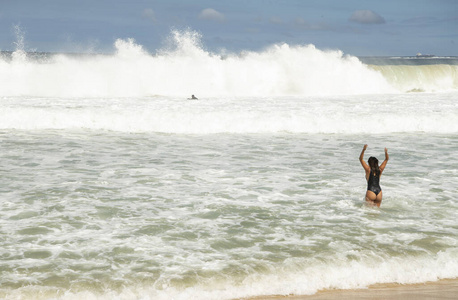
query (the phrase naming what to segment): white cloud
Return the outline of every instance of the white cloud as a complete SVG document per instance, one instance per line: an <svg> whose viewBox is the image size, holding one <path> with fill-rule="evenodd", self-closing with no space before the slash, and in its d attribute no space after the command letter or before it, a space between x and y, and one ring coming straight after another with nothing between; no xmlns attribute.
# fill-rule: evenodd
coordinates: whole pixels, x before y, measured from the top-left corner
<svg viewBox="0 0 458 300"><path fill-rule="evenodd" d="M201 19L214 21L221 22L225 21L225 16L221 13L212 8L208 8L203 10L202 11L199 15L200 20Z"/></svg>
<svg viewBox="0 0 458 300"><path fill-rule="evenodd" d="M275 24L282 24L283 22L283 20L279 17L273 16L275 17L271 17L269 20L270 23Z"/></svg>
<svg viewBox="0 0 458 300"><path fill-rule="evenodd" d="M150 8L147 8L143 10L142 15L143 17L152 21L155 22L157 21L155 15L154 11Z"/></svg>
<svg viewBox="0 0 458 300"><path fill-rule="evenodd" d="M369 10L358 10L353 12L349 19L350 21L363 24L381 24L386 23L385 19L381 16L373 11Z"/></svg>
<svg viewBox="0 0 458 300"><path fill-rule="evenodd" d="M300 18L296 18L294 22L296 25L301 26L309 26L309 23L302 18L298 17Z"/></svg>

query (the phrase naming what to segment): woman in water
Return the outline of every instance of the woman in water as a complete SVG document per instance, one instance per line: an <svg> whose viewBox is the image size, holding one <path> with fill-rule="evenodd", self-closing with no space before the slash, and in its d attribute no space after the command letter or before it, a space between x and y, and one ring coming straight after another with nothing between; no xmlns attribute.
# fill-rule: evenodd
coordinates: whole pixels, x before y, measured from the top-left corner
<svg viewBox="0 0 458 300"><path fill-rule="evenodd" d="M367 145L364 145L363 149L360 155L359 159L365 171L366 179L368 183L366 195L366 203L380 207L382 199L382 192L379 183L381 175L384 170L389 159L387 148L385 148L385 159L379 168L378 159L374 157L370 157L368 160L368 165L364 160L364 153L367 148Z"/></svg>

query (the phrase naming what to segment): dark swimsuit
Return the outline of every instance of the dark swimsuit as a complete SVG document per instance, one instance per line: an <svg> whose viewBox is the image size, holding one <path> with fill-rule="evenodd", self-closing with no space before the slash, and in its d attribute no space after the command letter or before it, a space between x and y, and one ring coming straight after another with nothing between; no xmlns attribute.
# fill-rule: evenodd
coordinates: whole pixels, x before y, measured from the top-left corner
<svg viewBox="0 0 458 300"><path fill-rule="evenodd" d="M377 195L381 192L381 188L379 184L380 176L381 175L374 175L371 171L368 181L368 185L367 190L369 190L373 192Z"/></svg>

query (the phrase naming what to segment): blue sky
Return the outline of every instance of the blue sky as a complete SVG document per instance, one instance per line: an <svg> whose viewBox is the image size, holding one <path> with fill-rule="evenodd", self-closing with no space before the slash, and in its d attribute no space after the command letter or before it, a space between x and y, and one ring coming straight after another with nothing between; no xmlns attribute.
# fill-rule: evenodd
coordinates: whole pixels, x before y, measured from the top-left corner
<svg viewBox="0 0 458 300"><path fill-rule="evenodd" d="M202 34L202 43L206 49L217 52L224 48L229 51L260 50L272 44L285 42L292 45L314 44L318 49L339 49L348 54L357 55L414 55L418 52L439 55L458 55L458 0L452 0L357 0L231 0L223 1L197 0L191 1L175 0L0 0L0 50L14 50L16 38L14 27L18 24L24 33L26 50L80 52L113 52L113 42L119 38L133 38L146 49L153 53L162 47L171 29L192 29Z"/></svg>

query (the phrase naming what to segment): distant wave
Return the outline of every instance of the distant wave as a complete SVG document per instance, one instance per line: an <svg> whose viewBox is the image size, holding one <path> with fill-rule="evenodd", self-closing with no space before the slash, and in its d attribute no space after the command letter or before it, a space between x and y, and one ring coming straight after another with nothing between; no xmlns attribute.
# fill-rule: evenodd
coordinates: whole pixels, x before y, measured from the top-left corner
<svg viewBox="0 0 458 300"><path fill-rule="evenodd" d="M312 96L399 93L413 91L440 91L458 88L457 66L448 65L416 66L381 66L364 64L357 57L345 55L340 51L325 51L317 49L314 45L299 45L277 44L259 52L250 52L218 54L206 51L201 44L201 36L193 31L173 31L169 39L169 46L152 55L132 39L118 39L114 46L116 50L113 55L72 55L60 54L48 56L27 54L19 43L19 48L10 55L0 56L0 96L75 97L139 97L155 95L170 96L181 96L193 93L211 96Z"/></svg>
<svg viewBox="0 0 458 300"><path fill-rule="evenodd" d="M313 45L293 46L286 44L273 45L261 52L246 52L235 54L230 53L222 55L206 51L200 41L200 35L192 31L172 31L169 46L153 55L146 51L132 39L123 40L119 39L115 43L116 52L112 55L86 56L77 56L61 54L44 59L30 59L23 49L15 50L10 60L4 57L0 59L0 96L112 97L145 96L155 95L172 96L189 95L193 93L211 96L322 95L342 95L385 93L397 92L379 72L373 70L359 61L356 57L343 55L342 51L324 51L317 49Z"/></svg>
<svg viewBox="0 0 458 300"><path fill-rule="evenodd" d="M402 92L426 92L449 91L458 90L458 65L437 64L439 65L395 65L373 66L369 66L373 69L380 72L393 87Z"/></svg>

